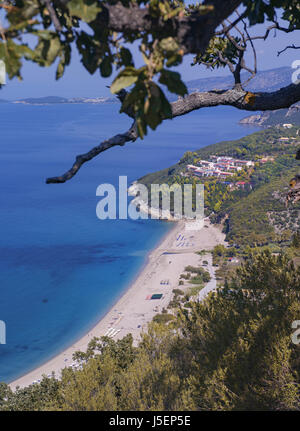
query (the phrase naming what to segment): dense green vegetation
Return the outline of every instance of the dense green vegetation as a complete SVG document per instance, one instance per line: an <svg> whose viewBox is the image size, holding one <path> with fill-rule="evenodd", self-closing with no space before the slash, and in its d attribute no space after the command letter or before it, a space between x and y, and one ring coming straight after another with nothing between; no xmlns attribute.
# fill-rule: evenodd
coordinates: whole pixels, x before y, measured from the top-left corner
<svg viewBox="0 0 300 431"><path fill-rule="evenodd" d="M206 159L213 154L219 156L229 156L241 159L250 159L254 160L264 156L273 155L287 155L285 154L295 155L295 148L300 139L297 133L298 129L295 125L292 129L285 129L281 127L274 127L259 131L244 137L238 140L230 141L222 141L218 143L206 146L194 152L187 151L177 164L157 172L149 174L139 179L139 182L146 184L157 183L167 183L172 182L177 175L189 164L193 163L198 158ZM297 138L288 142L288 144L278 140L283 137L290 138Z"/></svg>
<svg viewBox="0 0 300 431"><path fill-rule="evenodd" d="M200 267L196 267L189 265L185 268L185 271L189 274L193 274L193 276L192 277L188 277L190 282L196 284L206 283L210 281L211 278L209 272L204 269L205 268Z"/></svg>
<svg viewBox="0 0 300 431"><path fill-rule="evenodd" d="M273 243L279 246L285 245L291 238L292 232L289 228L289 217L293 218L293 213L295 218L295 230L300 229L299 209L299 205L295 208L287 209L285 205L284 195L290 178L294 175L294 169L292 169L281 175L275 175L267 182L246 196L229 205L225 204L223 208L219 213L219 218L223 215L228 214L225 224L227 235L227 239L230 243L243 248L250 246L261 246ZM280 215L280 222L275 220L271 221L269 214Z"/></svg>
<svg viewBox="0 0 300 431"><path fill-rule="evenodd" d="M297 173L298 163L295 159L296 147L300 141L297 127L286 129L279 127L274 127L251 134L236 141L223 142L208 146L195 152L186 152L178 164L170 168L143 177L139 181L150 187L150 183L185 184L205 183L205 201L206 215L210 215L211 222L219 223L225 219L225 230L229 243L243 250L248 246L255 247L272 243L277 247L286 246L291 236L291 232L300 229L299 204L287 209L285 205L285 197L290 179ZM232 189L225 183L215 178L201 178L181 176L186 170L187 164L194 164L199 159L208 159L211 155L235 157L256 162L254 168L243 170L237 174L231 179L232 183L243 181L247 183L244 188ZM271 158L265 163L258 162L265 157ZM289 137L288 141L280 140Z"/></svg>
<svg viewBox="0 0 300 431"><path fill-rule="evenodd" d="M285 256L274 256L269 252L250 257L237 272L237 276L225 284L224 288L209 296L203 303L190 303L190 308L180 308L176 318L167 323L152 323L138 347L133 347L130 334L118 342L105 337L91 341L88 352L76 355L85 361L82 370L64 369L61 381L45 377L41 383L13 392L3 383L0 388L0 410L241 410L300 410L299 392L300 376L299 346L291 342L292 322L299 319L300 293L300 272Z"/></svg>

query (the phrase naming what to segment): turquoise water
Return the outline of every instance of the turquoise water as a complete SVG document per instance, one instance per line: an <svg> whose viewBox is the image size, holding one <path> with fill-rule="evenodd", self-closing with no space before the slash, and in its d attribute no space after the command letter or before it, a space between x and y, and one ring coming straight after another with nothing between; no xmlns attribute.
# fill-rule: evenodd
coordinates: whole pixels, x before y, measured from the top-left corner
<svg viewBox="0 0 300 431"><path fill-rule="evenodd" d="M127 117L118 114L118 104L100 105L82 105L29 106L19 105L0 105L1 150L0 155L0 194L1 198L0 217L0 320L5 321L7 329L7 345L0 345L0 381L8 382L33 369L71 344L91 328L108 310L128 286L142 266L148 253L171 227L169 223L152 220L112 220L100 221L96 216L96 187L102 183L118 184L118 175L127 175L130 182L149 172L164 168L177 162L184 152L226 139L240 138L254 130L237 125L238 120L245 114L230 108L217 108L203 110L164 124L154 133L150 133L145 140L109 150L85 166L71 182L59 185L45 185L45 178L61 174L73 163L74 155L86 151L105 138L127 130L130 123Z"/></svg>

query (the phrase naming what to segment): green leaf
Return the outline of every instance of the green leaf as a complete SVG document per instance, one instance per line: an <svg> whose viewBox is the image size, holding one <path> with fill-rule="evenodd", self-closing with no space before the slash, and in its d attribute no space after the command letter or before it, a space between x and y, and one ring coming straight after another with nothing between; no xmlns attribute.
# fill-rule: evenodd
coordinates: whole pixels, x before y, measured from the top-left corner
<svg viewBox="0 0 300 431"><path fill-rule="evenodd" d="M63 76L65 69L66 66L69 65L71 58L71 50L70 46L66 44L63 49L60 56L60 61L57 68L56 75L56 80L60 79Z"/></svg>
<svg viewBox="0 0 300 431"><path fill-rule="evenodd" d="M42 66L50 66L56 59L61 54L62 48L62 44L57 34L49 31L50 32L46 31L42 32L36 32L39 36L39 41L34 51L34 55L33 60L38 63Z"/></svg>
<svg viewBox="0 0 300 431"><path fill-rule="evenodd" d="M119 74L115 79L112 84L110 88L112 93L116 94L117 93L122 89L131 85L135 83L138 79L140 72L140 71L131 66L127 67L122 71Z"/></svg>
<svg viewBox="0 0 300 431"><path fill-rule="evenodd" d="M90 74L94 74L98 68L101 60L100 54L102 54L102 51L100 42L95 40L89 35L85 32L83 30L77 38L76 44L79 52L81 53L82 57L81 61Z"/></svg>
<svg viewBox="0 0 300 431"><path fill-rule="evenodd" d="M100 71L102 76L105 77L109 77L112 73L112 66L110 57L106 56L105 56L100 65Z"/></svg>
<svg viewBox="0 0 300 431"><path fill-rule="evenodd" d="M15 44L12 40L8 39L6 43L0 42L0 59L4 61L6 66L6 71L10 79L16 76L21 79L20 69L22 65L21 61L22 57L29 59L31 60L33 52L27 45L23 44Z"/></svg>
<svg viewBox="0 0 300 431"><path fill-rule="evenodd" d="M132 55L129 49L121 47L120 53L122 61L125 66L129 66L133 65Z"/></svg>
<svg viewBox="0 0 300 431"><path fill-rule="evenodd" d="M176 66L182 63L182 55L178 54L173 54L175 55L171 55L167 60L166 65L168 67Z"/></svg>
<svg viewBox="0 0 300 431"><path fill-rule="evenodd" d="M148 134L147 133L147 128L145 123L141 117L139 118L137 118L137 126L138 134L141 139L143 139L144 135Z"/></svg>
<svg viewBox="0 0 300 431"><path fill-rule="evenodd" d="M56 73L56 80L60 79L63 75L64 74L65 66L63 62L64 61L60 61L57 68Z"/></svg>
<svg viewBox="0 0 300 431"><path fill-rule="evenodd" d="M145 102L144 107L144 113L146 124L150 126L154 131L160 123L166 118L171 118L172 115L170 103L169 103L160 87L152 81L148 82L148 87L150 91L150 97L148 96Z"/></svg>
<svg viewBox="0 0 300 431"><path fill-rule="evenodd" d="M72 0L68 2L68 8L70 12L70 14L79 18L88 23L96 19L97 16L101 11L102 10L97 0Z"/></svg>
<svg viewBox="0 0 300 431"><path fill-rule="evenodd" d="M18 8L17 9L13 9L7 13L7 18L10 23L14 25L21 24L25 21L31 19L35 16L39 14L40 10L40 6L36 0L25 0L27 1L22 3L24 4L18 4Z"/></svg>
<svg viewBox="0 0 300 431"><path fill-rule="evenodd" d="M187 89L185 85L182 81L179 73L163 69L160 76L159 81L161 83L167 86L168 90L173 93L183 96L187 93Z"/></svg>
<svg viewBox="0 0 300 431"><path fill-rule="evenodd" d="M164 51L172 53L178 52L179 46L176 40L172 37L168 37L163 39L159 42L160 48Z"/></svg>

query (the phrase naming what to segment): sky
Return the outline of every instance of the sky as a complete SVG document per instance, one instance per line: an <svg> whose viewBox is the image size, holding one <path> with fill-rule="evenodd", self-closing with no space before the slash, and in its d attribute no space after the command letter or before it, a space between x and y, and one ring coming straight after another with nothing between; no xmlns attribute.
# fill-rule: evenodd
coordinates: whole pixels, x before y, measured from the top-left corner
<svg viewBox="0 0 300 431"><path fill-rule="evenodd" d="M0 99L14 100L29 97L58 96L67 97L88 97L111 96L110 90L106 87L112 82L113 76L105 79L101 77L98 70L93 76L87 72L82 65L76 49L73 49L71 65L67 68L63 77L56 82L55 75L56 66L54 65L48 68L42 68L35 64L25 61L22 70L23 81L20 81L16 78L10 81L0 90ZM293 61L300 59L300 50L289 50L277 57L278 51L293 43L297 44L297 38L299 38L299 31L288 34L279 31L274 38L274 31L266 41L256 41L255 45L256 47L258 59L258 70L266 70L285 66L290 68ZM195 79L228 75L229 73L228 69L220 69L213 72L207 69L203 66L191 66L193 56L189 55L184 57L184 61L180 66L176 68L182 75L184 81ZM265 25L260 25L252 28L251 35L264 34ZM133 47L133 53L137 64L140 63L137 47ZM291 75L293 71L291 68Z"/></svg>

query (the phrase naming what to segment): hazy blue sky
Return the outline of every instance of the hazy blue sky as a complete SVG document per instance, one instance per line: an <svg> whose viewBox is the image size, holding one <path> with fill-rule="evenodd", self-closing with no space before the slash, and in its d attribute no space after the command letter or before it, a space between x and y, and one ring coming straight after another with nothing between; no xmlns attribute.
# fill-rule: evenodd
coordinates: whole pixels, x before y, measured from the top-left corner
<svg viewBox="0 0 300 431"><path fill-rule="evenodd" d="M6 84L0 92L0 98L7 99L15 99L27 97L38 97L51 95L55 95L69 97L75 96L82 97L94 97L102 95L110 95L110 91L107 87L111 82L112 78L107 79L103 79L97 71L92 77L82 66L76 50L74 50L71 64L67 69L65 75L59 81L55 81L55 66L48 68L42 68L29 62L25 62L22 72L24 80L20 82L16 78ZM255 45L257 49L259 70L263 70L285 66L290 67L293 61L300 58L300 52L295 50L290 50L277 57L277 51L292 43L297 43L299 32L290 34L277 32L276 37L272 33L267 41L257 41ZM202 66L190 67L192 56L188 56L178 68L186 81L203 77L223 75L228 75L228 69L223 69L212 73ZM256 26L252 31L253 34L263 33L264 26ZM137 63L139 63L137 51L135 48Z"/></svg>

